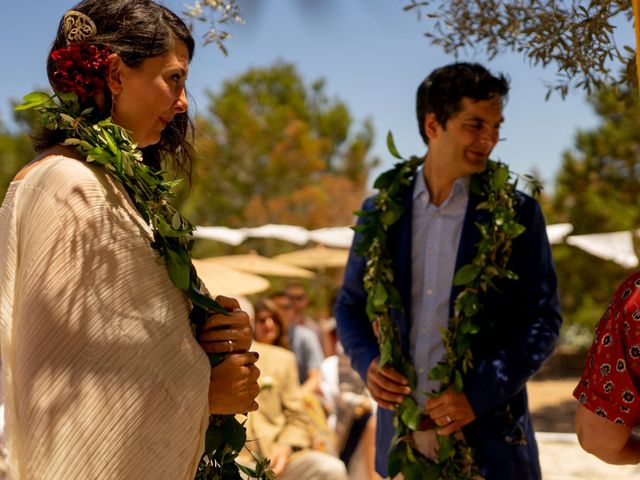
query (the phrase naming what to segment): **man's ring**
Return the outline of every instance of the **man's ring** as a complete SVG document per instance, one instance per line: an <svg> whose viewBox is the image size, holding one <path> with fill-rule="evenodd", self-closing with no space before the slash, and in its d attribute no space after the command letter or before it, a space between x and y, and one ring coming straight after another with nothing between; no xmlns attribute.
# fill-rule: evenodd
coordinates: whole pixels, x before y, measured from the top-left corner
<svg viewBox="0 0 640 480"><path fill-rule="evenodd" d="M233 341L231 340L227 340L228 346L228 353L231 353L233 350Z"/></svg>
<svg viewBox="0 0 640 480"><path fill-rule="evenodd" d="M449 415L445 415L445 420L447 421L447 425L448 424L452 423L452 420L450 416Z"/></svg>

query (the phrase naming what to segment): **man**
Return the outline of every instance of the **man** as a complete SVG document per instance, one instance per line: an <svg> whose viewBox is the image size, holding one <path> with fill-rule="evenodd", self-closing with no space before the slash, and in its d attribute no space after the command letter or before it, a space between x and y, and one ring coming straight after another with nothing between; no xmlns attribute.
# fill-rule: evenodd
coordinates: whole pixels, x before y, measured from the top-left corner
<svg viewBox="0 0 640 480"><path fill-rule="evenodd" d="M281 315L287 325L288 333L289 347L294 352L297 363L299 375L299 380L302 387L303 393L307 393L317 395L321 394L320 385L321 380L320 371L320 367L324 358L323 349L317 337L311 330L304 326L296 323L294 318L295 310L292 299L283 291L277 291L270 295L269 299L273 301L280 311Z"/></svg>
<svg viewBox="0 0 640 480"><path fill-rule="evenodd" d="M437 69L422 82L417 92L417 114L420 132L428 148L422 169L418 171L412 185L405 190L405 212L388 232L388 244L393 259L394 281L402 297L404 310L391 312L401 334L402 348L415 366L418 379L416 391L410 390L404 377L390 367L378 368L379 350L374 332L365 312L366 296L362 281L367 261L352 249L335 310L340 340L379 406L376 441L376 468L383 475L388 475L387 456L394 431L392 410L410 393L443 436L461 431L475 451L474 459L486 479L540 479L538 453L528 409L525 385L553 350L561 321L556 290L556 278L541 211L536 201L518 191L517 219L527 230L514 240L509 266L520 278L500 282L500 291L491 291L481 297L483 309L475 318L482 326L471 345L475 366L464 376L464 390L458 394L451 390L429 399L424 392L439 391L439 383L427 379L428 371L442 359L444 351L440 330L447 327L457 291L452 285L454 272L474 258L480 236L476 224L482 222L482 212L476 208L480 200L469 188L470 177L485 170L489 156L498 139L504 101L508 92L508 81L502 76L496 77L478 64L457 63ZM370 197L362 209L371 210L375 206ZM355 235L354 246L360 241L360 235Z"/></svg>
<svg viewBox="0 0 640 480"><path fill-rule="evenodd" d="M254 342L252 348L261 355L257 363L261 371L260 383L261 389L256 401L261 405L258 410L247 415L245 426L247 430L248 449L271 459L271 467L280 480L296 480L301 478L315 480L347 480L347 472L344 463L338 458L327 453L315 451L310 448L312 444L310 421L304 409L297 374L296 362L292 352L277 346ZM249 464L253 463L247 453L243 452L242 462Z"/></svg>
<svg viewBox="0 0 640 480"><path fill-rule="evenodd" d="M303 325L315 333L321 345L324 356L328 356L331 345L328 336L321 326L323 320L317 321L306 313L309 305L309 298L306 289L303 284L296 282L287 284L284 291L291 301L292 309L292 322L296 325ZM332 308L335 300L335 295L332 300L330 308Z"/></svg>
<svg viewBox="0 0 640 480"><path fill-rule="evenodd" d="M306 310L308 306L309 302L305 287L299 283L291 283L286 286L284 291L291 301L292 307L292 322L296 325L303 325L311 330L320 338L321 332L318 322L313 319L306 314Z"/></svg>

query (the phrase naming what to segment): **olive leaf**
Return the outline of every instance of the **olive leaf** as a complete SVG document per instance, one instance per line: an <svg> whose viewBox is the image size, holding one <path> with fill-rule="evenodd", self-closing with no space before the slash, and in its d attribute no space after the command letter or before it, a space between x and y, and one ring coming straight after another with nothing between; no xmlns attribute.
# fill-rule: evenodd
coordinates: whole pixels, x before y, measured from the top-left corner
<svg viewBox="0 0 640 480"><path fill-rule="evenodd" d="M390 153L395 157L399 159L403 160L403 157L399 154L394 141L393 136L391 131L389 131L387 137L387 146Z"/></svg>
<svg viewBox="0 0 640 480"><path fill-rule="evenodd" d="M407 396L401 405L403 406L400 416L407 427L412 430L417 430L420 422L420 409L415 400L411 396Z"/></svg>
<svg viewBox="0 0 640 480"><path fill-rule="evenodd" d="M475 279L480 273L482 269L482 267L471 264L469 264L460 268L456 273L454 277L453 284L456 286L464 285L469 283Z"/></svg>

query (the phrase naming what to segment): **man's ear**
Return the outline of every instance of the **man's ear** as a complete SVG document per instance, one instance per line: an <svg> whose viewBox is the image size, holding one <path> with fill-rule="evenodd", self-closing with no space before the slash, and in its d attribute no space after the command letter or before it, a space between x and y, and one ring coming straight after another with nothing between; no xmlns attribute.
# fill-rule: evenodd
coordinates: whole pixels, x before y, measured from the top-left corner
<svg viewBox="0 0 640 480"><path fill-rule="evenodd" d="M442 128L436 117L435 113L426 113L424 123L424 128L426 136L430 139L437 137L439 132Z"/></svg>
<svg viewBox="0 0 640 480"><path fill-rule="evenodd" d="M122 76L124 64L121 58L116 54L110 54L109 57L109 66L106 78L107 80L107 84L111 93L112 97L118 96L122 91Z"/></svg>

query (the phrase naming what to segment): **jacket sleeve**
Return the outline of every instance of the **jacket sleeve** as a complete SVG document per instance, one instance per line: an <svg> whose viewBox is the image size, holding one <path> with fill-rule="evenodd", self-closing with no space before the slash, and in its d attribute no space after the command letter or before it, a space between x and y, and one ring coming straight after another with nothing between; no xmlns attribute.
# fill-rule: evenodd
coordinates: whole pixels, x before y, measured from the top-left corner
<svg viewBox="0 0 640 480"><path fill-rule="evenodd" d="M303 404L298 376L297 366L293 355L288 355L282 357L283 365L287 366L281 370L284 374L281 384L280 398L283 412L286 419L285 425L275 439L275 443L300 448L308 448L311 444L309 425Z"/></svg>
<svg viewBox="0 0 640 480"><path fill-rule="evenodd" d="M365 382L367 369L373 360L380 355L378 345L369 319L366 314L366 294L363 283L363 278L366 266L366 258L357 254L355 248L361 237L360 233L356 233L351 248L344 276L343 284L339 292L334 309L334 313L337 323L338 336L346 354L350 357L353 368L358 372ZM368 198L363 205L363 210L373 210L373 198ZM358 224L362 224L362 218L358 218Z"/></svg>
<svg viewBox="0 0 640 480"><path fill-rule="evenodd" d="M503 316L502 325L509 326L501 332L499 328L495 335L504 337L497 341L495 350L484 356L466 376L464 391L476 415L480 417L522 389L530 377L534 375L554 350L562 321L557 292L557 281L550 246L547 238L545 224L539 204L530 197L525 197L520 222L526 227L526 231L514 241L511 267L519 276L514 287L508 290L514 294L505 305L511 306L508 312L493 311L489 314Z"/></svg>

